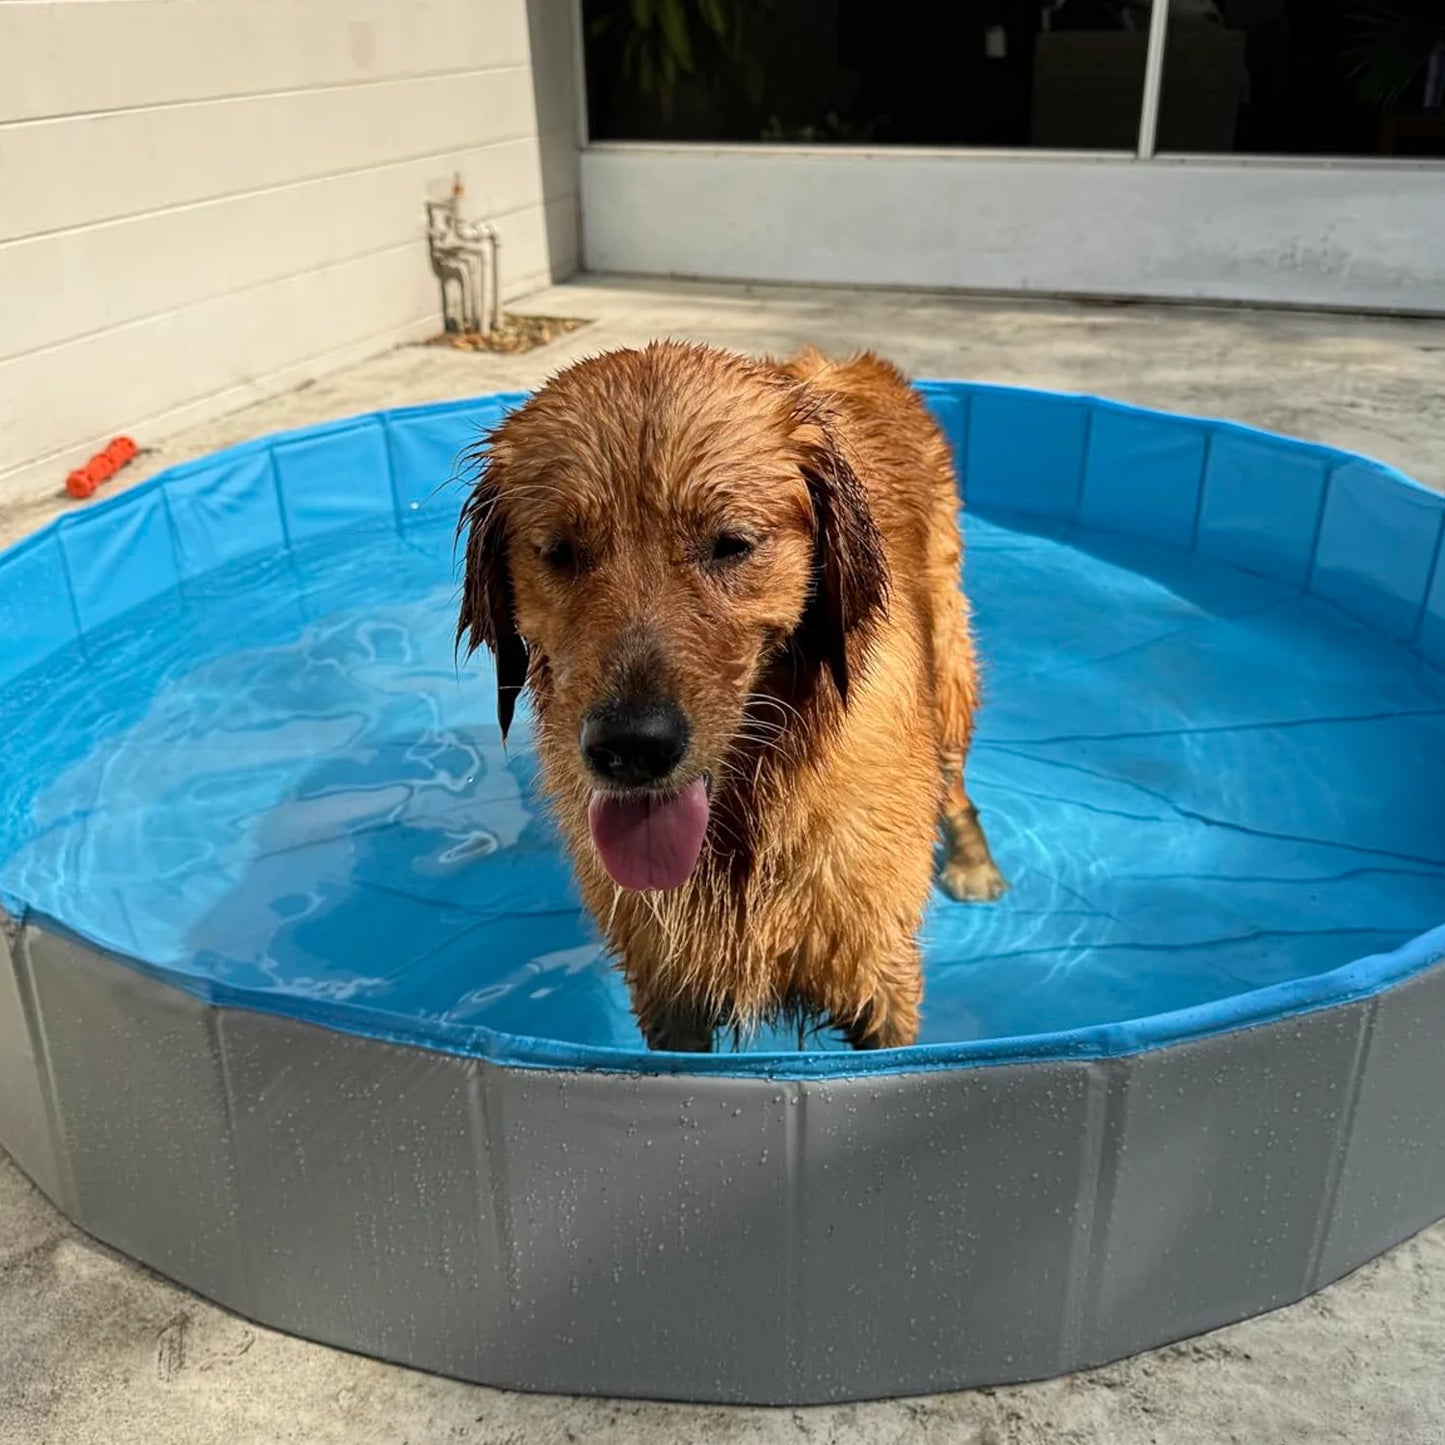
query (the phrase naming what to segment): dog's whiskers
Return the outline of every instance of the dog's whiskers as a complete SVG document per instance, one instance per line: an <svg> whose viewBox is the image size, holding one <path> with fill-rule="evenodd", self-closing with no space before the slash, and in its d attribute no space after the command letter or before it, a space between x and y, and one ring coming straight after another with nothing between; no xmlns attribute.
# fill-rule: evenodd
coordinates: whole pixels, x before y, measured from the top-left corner
<svg viewBox="0 0 1445 1445"><path fill-rule="evenodd" d="M803 715L795 706L776 695L758 692L748 692L744 703L749 706L774 708L795 720L800 725L806 724Z"/></svg>

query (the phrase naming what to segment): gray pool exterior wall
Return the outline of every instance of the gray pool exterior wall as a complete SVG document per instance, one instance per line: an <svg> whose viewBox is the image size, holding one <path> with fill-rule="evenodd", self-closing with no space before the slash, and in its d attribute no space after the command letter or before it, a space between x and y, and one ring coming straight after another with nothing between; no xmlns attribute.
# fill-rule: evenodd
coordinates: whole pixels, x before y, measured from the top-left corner
<svg viewBox="0 0 1445 1445"><path fill-rule="evenodd" d="M1445 962L1369 998L1157 1050L1118 1057L814 1081L525 1069L327 1030L280 1016L211 1005L48 928L9 925L0 962L0 1143L64 1213L95 1237L244 1316L315 1340L490 1385L540 1391L788 1405L917 1393L1051 1376L1187 1336L1297 1300L1445 1215L1445 1103L1438 1040L1445 1035Z"/></svg>
<svg viewBox="0 0 1445 1445"><path fill-rule="evenodd" d="M245 1316L310 1338L459 1377L521 1389L770 1404L869 1398L1050 1376L1206 1330L1298 1299L1445 1215L1445 964L1432 933L1393 956L1411 975L1328 1007L1140 1052L803 1079L535 1068L387 1042L199 999L35 919L5 927L0 960L0 1143L64 1212L95 1237ZM1160 540L1302 587L1445 666L1445 502L1363 457L1240 428L1076 397L966 384L920 384L955 446L968 503ZM328 470L277 467L285 448L362 431L389 468L387 483L347 502L403 525L420 498L396 456L454 456L457 429L511 403L503 396L352 420L258 442L179 468L11 550L32 570L7 618L7 661L16 672L171 583L143 548L114 560L106 538L118 509L153 508L178 580L202 573L237 542L223 515L194 503L227 470L273 483L289 515L336 525ZM1012 441L1026 422L1054 435L1047 465L1022 466ZM1164 449L1176 487L1117 483ZM60 578L69 607L29 606L34 586ZM1276 526L1257 515L1260 498L1289 502Z"/></svg>

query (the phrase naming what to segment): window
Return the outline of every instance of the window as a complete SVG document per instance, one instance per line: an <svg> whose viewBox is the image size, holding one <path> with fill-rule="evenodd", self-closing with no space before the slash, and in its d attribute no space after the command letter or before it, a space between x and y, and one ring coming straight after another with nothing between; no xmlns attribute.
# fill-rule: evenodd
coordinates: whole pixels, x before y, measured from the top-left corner
<svg viewBox="0 0 1445 1445"><path fill-rule="evenodd" d="M583 0L590 134L594 140L635 140L1133 150L1137 141L1150 0L986 0L951 5L925 0Z"/></svg>
<svg viewBox="0 0 1445 1445"><path fill-rule="evenodd" d="M1139 140L1152 0L892 0L582 0L590 133L593 140L991 147L1133 152ZM1155 148L1161 152L1363 156L1445 156L1445 0L1156 0L1168 13Z"/></svg>
<svg viewBox="0 0 1445 1445"><path fill-rule="evenodd" d="M1445 0L1172 0L1160 107L1158 149L1288 155L1383 156L1445 156Z"/></svg>

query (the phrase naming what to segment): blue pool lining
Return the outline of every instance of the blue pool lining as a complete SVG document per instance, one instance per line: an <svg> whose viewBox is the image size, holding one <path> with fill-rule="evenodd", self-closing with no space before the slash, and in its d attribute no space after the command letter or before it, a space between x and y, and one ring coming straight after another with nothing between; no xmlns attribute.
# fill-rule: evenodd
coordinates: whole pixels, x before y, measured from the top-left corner
<svg viewBox="0 0 1445 1445"><path fill-rule="evenodd" d="M1391 467L1342 450L1279 436L1233 422L1185 417L1087 396L960 382L926 381L917 385L954 446L965 501L976 512L1082 526L1161 542L1276 579L1327 600L1445 669L1445 500ZM62 517L0 556L0 634L8 639L0 679L7 682L125 612L239 558L276 551L346 527L387 518L399 529L451 519L462 499L455 468L460 451L526 398L518 392L386 411L261 438L164 471L131 490ZM213 1002L287 1015L318 1024L520 1066L809 1078L1123 1055L1367 997L1442 962L1444 928L1426 933L1388 954L1174 1013L1062 1033L968 1043L934 1044L876 1054L847 1053L668 1056L506 1035L469 1025L411 1027L380 1011L255 994L127 958L126 964ZM23 898L0 898L12 917L51 927Z"/></svg>

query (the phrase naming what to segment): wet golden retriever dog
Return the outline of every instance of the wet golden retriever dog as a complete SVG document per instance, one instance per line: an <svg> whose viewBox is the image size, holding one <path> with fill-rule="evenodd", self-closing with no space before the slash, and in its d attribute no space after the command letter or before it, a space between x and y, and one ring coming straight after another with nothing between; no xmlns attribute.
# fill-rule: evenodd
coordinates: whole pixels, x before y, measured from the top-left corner
<svg viewBox="0 0 1445 1445"><path fill-rule="evenodd" d="M1004 887L962 780L978 686L967 606L959 586L961 546L950 449L902 374L872 354L835 363L810 350L781 366L695 345L661 343L586 359L561 373L501 424L475 453L476 483L464 510L465 575L458 641L495 653L503 736L524 687L534 700L542 775L588 904L620 962L643 1035L653 1049L708 1051L719 1027L746 1032L763 1022L828 1023L858 1048L908 1045L917 1038L922 982L917 932L932 882L939 821L946 839L941 885L954 899L992 900Z"/></svg>

